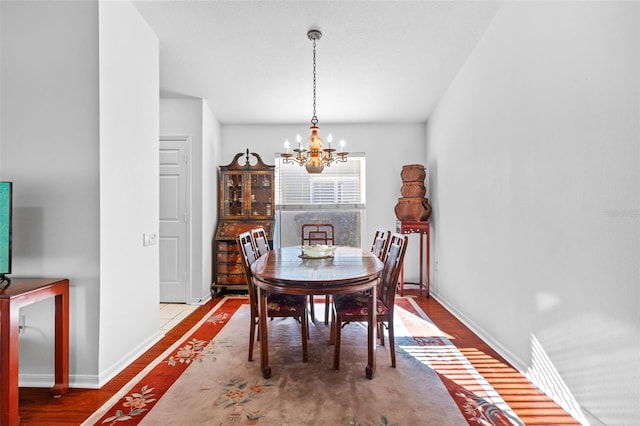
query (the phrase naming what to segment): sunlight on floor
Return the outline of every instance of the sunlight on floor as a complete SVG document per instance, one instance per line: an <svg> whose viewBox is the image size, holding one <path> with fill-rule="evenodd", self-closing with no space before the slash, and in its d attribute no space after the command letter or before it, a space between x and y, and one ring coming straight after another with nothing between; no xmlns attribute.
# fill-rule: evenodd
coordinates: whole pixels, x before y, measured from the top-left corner
<svg viewBox="0 0 640 426"><path fill-rule="evenodd" d="M581 407L559 373L548 354L545 351L542 345L535 335L531 334L531 362L526 374L529 379L559 405L567 411L582 424L587 424L589 423L582 411Z"/></svg>
<svg viewBox="0 0 640 426"><path fill-rule="evenodd" d="M200 306L198 305L164 303L160 303L160 327L161 331L167 332L189 315Z"/></svg>

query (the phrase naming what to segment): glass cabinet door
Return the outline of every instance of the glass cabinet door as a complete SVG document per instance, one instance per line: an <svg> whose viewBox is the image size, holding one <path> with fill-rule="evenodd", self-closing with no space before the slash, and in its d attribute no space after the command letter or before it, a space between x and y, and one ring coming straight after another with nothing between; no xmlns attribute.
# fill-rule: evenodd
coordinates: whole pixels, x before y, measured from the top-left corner
<svg viewBox="0 0 640 426"><path fill-rule="evenodd" d="M221 185L223 189L223 216L228 217L238 217L244 215L244 175L240 173L224 173Z"/></svg>
<svg viewBox="0 0 640 426"><path fill-rule="evenodd" d="M272 174L263 172L256 172L251 174L251 181L249 210L251 217L259 217L261 218L272 217L273 213L273 202L272 198L273 194L273 189Z"/></svg>
<svg viewBox="0 0 640 426"><path fill-rule="evenodd" d="M274 214L273 171L261 171L230 170L221 172L219 185L220 191L220 211L221 219L230 220L257 220L273 219Z"/></svg>

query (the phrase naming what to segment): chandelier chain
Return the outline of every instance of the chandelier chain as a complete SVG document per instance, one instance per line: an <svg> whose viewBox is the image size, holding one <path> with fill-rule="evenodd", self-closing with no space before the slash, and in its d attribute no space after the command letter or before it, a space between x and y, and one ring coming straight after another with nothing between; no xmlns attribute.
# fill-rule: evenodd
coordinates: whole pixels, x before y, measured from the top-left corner
<svg viewBox="0 0 640 426"><path fill-rule="evenodd" d="M315 126L318 122L318 119L316 115L316 41L314 38L313 43L313 115L311 120L311 124Z"/></svg>
<svg viewBox="0 0 640 426"><path fill-rule="evenodd" d="M313 115L311 119L311 134L306 146L302 147L302 141L299 134L295 137L299 147L293 149L293 153L289 151L290 146L288 140L285 140L285 152L281 154L284 164L297 164L305 167L308 173L321 173L325 167L329 167L332 163L342 163L347 162L348 153L344 149L344 140L340 140L340 146L339 150L331 147L332 138L330 133L327 139L329 147L323 148L322 140L319 134L318 119L316 113L317 90L316 53L317 41L322 37L322 33L317 29L310 29L307 33L308 39L313 41Z"/></svg>

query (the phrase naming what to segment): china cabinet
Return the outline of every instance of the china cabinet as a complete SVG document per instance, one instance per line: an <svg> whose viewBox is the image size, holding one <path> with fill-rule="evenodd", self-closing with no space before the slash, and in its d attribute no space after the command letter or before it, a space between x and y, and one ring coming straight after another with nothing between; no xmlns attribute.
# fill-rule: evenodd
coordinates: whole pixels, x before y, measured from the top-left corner
<svg viewBox="0 0 640 426"><path fill-rule="evenodd" d="M247 148L245 153L237 153L229 165L219 166L218 213L218 222L213 243L213 258L212 263L213 277L211 291L214 296L224 289L242 290L246 289L246 283L240 255L236 242L237 234L259 227L263 227L272 246L274 221L274 174L275 166L265 164L257 153L250 152Z"/></svg>

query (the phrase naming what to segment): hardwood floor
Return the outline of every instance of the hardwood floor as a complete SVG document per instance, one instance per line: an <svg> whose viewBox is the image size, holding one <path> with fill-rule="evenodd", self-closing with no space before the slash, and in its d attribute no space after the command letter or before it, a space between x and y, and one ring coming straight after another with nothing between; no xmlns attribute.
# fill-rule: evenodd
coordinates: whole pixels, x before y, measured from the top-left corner
<svg viewBox="0 0 640 426"><path fill-rule="evenodd" d="M527 425L576 425L580 424L534 386L523 376L437 302L424 296L415 298L419 305L434 322L473 364L476 368L500 394L506 402ZM19 413L21 417L21 425L79 425L142 369L185 333L218 302L217 298L199 307L188 317L167 333L165 337L101 389L97 390L71 388L67 394L59 398L53 398L49 389L35 388L20 388L19 397ZM405 295L418 295L418 291L405 288Z"/></svg>
<svg viewBox="0 0 640 426"><path fill-rule="evenodd" d="M417 297L416 300L425 313L464 355L495 389L526 425L580 425L577 421L542 392L490 347L440 304L431 298ZM405 295L418 295L417 291L404 289Z"/></svg>

